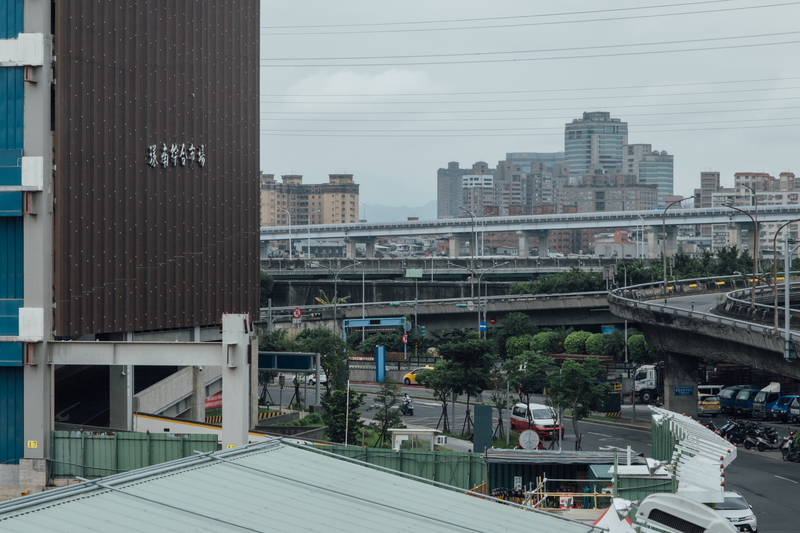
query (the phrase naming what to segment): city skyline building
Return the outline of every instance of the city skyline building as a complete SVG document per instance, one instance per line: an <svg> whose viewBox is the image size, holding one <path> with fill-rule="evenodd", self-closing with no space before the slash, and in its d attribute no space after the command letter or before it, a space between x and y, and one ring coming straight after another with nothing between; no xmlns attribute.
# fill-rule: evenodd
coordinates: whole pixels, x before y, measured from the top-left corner
<svg viewBox="0 0 800 533"><path fill-rule="evenodd" d="M282 182L277 181L274 174L260 173L261 226L281 226L288 225L287 210L291 218L292 225L355 223L359 221L359 184L353 182L353 174L329 174L329 183L303 184L303 175L281 175Z"/></svg>
<svg viewBox="0 0 800 533"><path fill-rule="evenodd" d="M617 118L612 118L609 112L595 111L597 112L584 112L582 118L576 119L565 125L565 161L569 166L569 175L578 176L593 173L598 170L609 172L617 172L622 170L623 156L623 146L628 144L628 124Z"/></svg>
<svg viewBox="0 0 800 533"><path fill-rule="evenodd" d="M658 206L666 207L665 197L674 195L674 156L664 151L653 150L651 144L628 144L623 146L624 160L624 173L635 174L639 177L639 183L648 184L654 184L658 186Z"/></svg>

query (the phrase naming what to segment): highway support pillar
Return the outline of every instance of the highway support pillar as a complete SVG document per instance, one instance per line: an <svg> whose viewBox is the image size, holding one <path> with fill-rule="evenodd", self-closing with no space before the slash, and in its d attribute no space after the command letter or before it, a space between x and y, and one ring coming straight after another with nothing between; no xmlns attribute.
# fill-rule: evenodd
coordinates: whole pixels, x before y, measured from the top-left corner
<svg viewBox="0 0 800 533"><path fill-rule="evenodd" d="M646 226L644 230L647 237L647 256L650 260L658 257L658 233L653 226Z"/></svg>
<svg viewBox="0 0 800 533"><path fill-rule="evenodd" d="M346 258L351 259L356 259L356 242L347 238L345 241L345 252Z"/></svg>
<svg viewBox="0 0 800 533"><path fill-rule="evenodd" d="M667 258L672 257L677 254L678 249L677 242L677 236L678 232L676 226L666 226L666 235L664 235L664 248Z"/></svg>
<svg viewBox="0 0 800 533"><path fill-rule="evenodd" d="M664 377L664 405L665 409L697 418L697 357L671 352L665 352Z"/></svg>
<svg viewBox="0 0 800 533"><path fill-rule="evenodd" d="M548 242L549 232L546 230L536 230L534 231L517 231L516 233L519 239L518 257L529 257L530 251L531 238L536 238L538 242L539 257L548 257Z"/></svg>
<svg viewBox="0 0 800 533"><path fill-rule="evenodd" d="M365 258L375 258L375 247L376 239L372 238L365 241L366 246L365 251Z"/></svg>
<svg viewBox="0 0 800 533"><path fill-rule="evenodd" d="M459 248L461 236L457 234L449 234L447 236L449 245L448 258L459 258Z"/></svg>

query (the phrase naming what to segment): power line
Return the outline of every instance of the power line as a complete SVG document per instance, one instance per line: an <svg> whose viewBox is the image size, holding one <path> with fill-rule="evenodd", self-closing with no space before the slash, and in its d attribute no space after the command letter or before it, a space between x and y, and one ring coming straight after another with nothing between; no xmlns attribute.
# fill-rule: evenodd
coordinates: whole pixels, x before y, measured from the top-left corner
<svg viewBox="0 0 800 533"><path fill-rule="evenodd" d="M708 42L712 42L793 35L797 35L800 31L790 31L774 33L705 38L655 42L605 45L598 45L579 47L557 48L526 50L498 51L490 52L473 52L442 54L401 55L379 56L352 56L330 57L315 57L301 58L297 57L285 58L265 58L259 60L263 63L269 61L307 61L376 60L410 59L427 58L465 57L474 56L487 56L513 54L531 54L608 49L648 46L656 46Z"/></svg>
<svg viewBox="0 0 800 533"><path fill-rule="evenodd" d="M708 14L791 6L800 2L782 2L784 3L717 9L700 10L684 12L626 16L560 21L535 22L512 24L467 26L447 28L412 28L371 30L325 31L316 30L307 32L261 32L262 35L271 36L345 35L360 34L378 34L445 31L454 31L488 29L540 26L545 26L584 23L604 22L669 17L689 15ZM268 29L268 26L261 29Z"/></svg>
<svg viewBox="0 0 800 533"><path fill-rule="evenodd" d="M529 58L489 59L484 60L450 61L378 63L345 63L290 65L283 64L261 65L266 67L277 68L301 68L316 67L320 68L339 67L370 67L452 65L525 62L557 60L584 59L592 59L614 57L627 57L647 55L658 55L672 53L677 53L711 51L786 45L800 43L800 40L766 43L755 43L736 45L691 48L667 50L660 50L633 52L623 52L602 54ZM632 44L623 46L647 46L643 44Z"/></svg>
<svg viewBox="0 0 800 533"><path fill-rule="evenodd" d="M639 85L625 86L568 88L498 91L419 93L382 93L378 94L364 93L340 94L278 94L264 93L259 96L266 97L279 97L283 96L290 97L342 97L409 96L444 96L467 95L496 94L507 94L540 93L580 91L598 91L628 89L657 88L709 85L753 83L780 81L787 81L800 79L800 77L788 77L784 78L767 78L748 80L734 80L669 84Z"/></svg>
<svg viewBox="0 0 800 533"><path fill-rule="evenodd" d="M758 88L727 90L708 92L691 92L675 93L653 94L588 96L559 98L517 99L482 100L436 101L332 101L302 101L298 102L288 101L277 101L261 100L261 104L298 104L337 105L413 105L426 104L447 105L472 103L509 103L563 101L630 98L650 98L684 96L731 94L736 93L759 92L777 90L793 90L800 89L800 85L791 87L780 87L768 89Z"/></svg>
<svg viewBox="0 0 800 533"><path fill-rule="evenodd" d="M565 107L533 108L521 109L479 110L472 109L441 111L437 110L409 111L359 111L349 112L343 111L339 112L291 111L261 111L261 114L308 115L342 115L387 115L400 114L407 115L411 113L429 114L494 113L510 113L554 111L573 111L575 106ZM604 105L602 109L626 109L637 108L670 107L689 105L721 105L735 103L745 103L775 101L798 100L800 96L769 98L730 100L717 102L672 102L656 104Z"/></svg>
<svg viewBox="0 0 800 533"><path fill-rule="evenodd" d="M471 127L470 129L436 129L414 130L379 129L359 130L337 129L278 130L264 129L259 131L266 132L277 133L281 132L294 133L306 133L310 132L323 133L440 133L475 132ZM769 122L791 120L800 120L800 117L783 117L779 118L768 118L746 119L711 121L642 124L636 126L637 130L641 127L659 127L716 124L746 123L759 122ZM549 131L557 133L563 132L563 126L561 127L534 127L512 128L481 128L481 132L508 131Z"/></svg>
<svg viewBox="0 0 800 533"><path fill-rule="evenodd" d="M355 119L337 118L319 119L297 118L267 118L261 117L261 121L323 122L440 122L480 122L500 120L505 121L558 120L571 121L575 116L565 117L529 117L515 116L510 117L465 118L413 119L385 119ZM626 113L626 117L668 116L681 115L732 113L771 111L780 111L800 109L800 105L784 107L737 109L713 110L685 111L654 113ZM526 110L529 111L549 111L545 110ZM560 110L573 110L565 108Z"/></svg>
<svg viewBox="0 0 800 533"><path fill-rule="evenodd" d="M520 133L498 134L435 134L431 135L427 134L411 134L407 135L393 134L387 135L365 134L327 134L303 133L299 134L289 133L275 133L261 132L260 136L293 137L325 137L350 138L439 138L498 137L552 136L552 133ZM665 133L684 132L705 131L732 130L728 127L710 127L708 128L694 128L659 130L645 130L637 131L637 133ZM788 127L800 127L800 123L794 123L796 124L744 126L735 129L781 128Z"/></svg>
<svg viewBox="0 0 800 533"><path fill-rule="evenodd" d="M640 6L634 7L557 13L530 15L517 15L497 17L489 17L458 19L451 19L427 21L413 21L378 23L342 24L310 25L276 26L261 26L261 29L309 29L324 28L347 27L382 26L392 26L422 24L435 24L450 23L473 22L481 21L518 19L529 18L541 18L557 16L578 15L613 12L628 11L674 7L692 6L704 4L723 3L728 3L733 0L707 0L707 1L672 4L668 4L653 6Z"/></svg>

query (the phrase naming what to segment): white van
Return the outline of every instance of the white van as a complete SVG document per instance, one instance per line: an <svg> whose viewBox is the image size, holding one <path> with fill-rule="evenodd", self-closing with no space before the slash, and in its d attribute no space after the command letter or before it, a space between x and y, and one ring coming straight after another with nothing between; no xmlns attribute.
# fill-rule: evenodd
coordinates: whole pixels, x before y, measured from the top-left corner
<svg viewBox="0 0 800 533"><path fill-rule="evenodd" d="M521 432L528 429L533 429L542 439L557 436L556 421L557 416L551 408L545 405L532 403L528 404L520 403L516 403L512 409L510 420L511 429L518 432ZM559 426L563 439L564 431L564 427L560 425Z"/></svg>
<svg viewBox="0 0 800 533"><path fill-rule="evenodd" d="M724 389L724 385L698 385L697 389L698 393L698 397L703 396L716 396Z"/></svg>

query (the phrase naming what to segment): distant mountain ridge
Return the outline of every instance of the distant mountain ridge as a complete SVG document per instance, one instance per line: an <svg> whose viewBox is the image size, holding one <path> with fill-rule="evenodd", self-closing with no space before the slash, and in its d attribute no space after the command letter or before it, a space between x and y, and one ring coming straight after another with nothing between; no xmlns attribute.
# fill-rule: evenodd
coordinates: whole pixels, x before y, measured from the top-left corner
<svg viewBox="0 0 800 533"><path fill-rule="evenodd" d="M396 222L405 221L410 217L417 217L421 220L435 220L437 216L437 204L436 200L432 200L421 206L414 207L404 206L386 206L378 204L366 204L362 207L361 218L365 218L369 222Z"/></svg>

